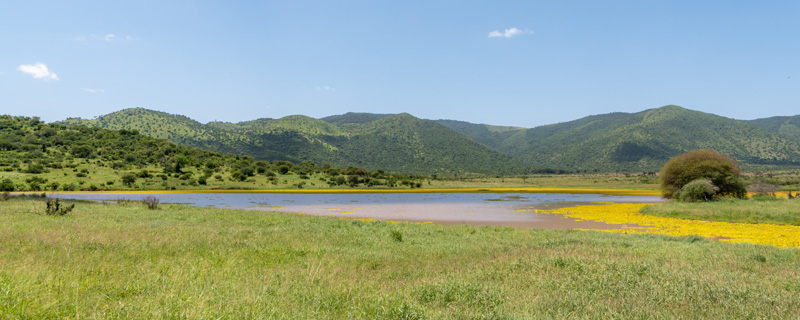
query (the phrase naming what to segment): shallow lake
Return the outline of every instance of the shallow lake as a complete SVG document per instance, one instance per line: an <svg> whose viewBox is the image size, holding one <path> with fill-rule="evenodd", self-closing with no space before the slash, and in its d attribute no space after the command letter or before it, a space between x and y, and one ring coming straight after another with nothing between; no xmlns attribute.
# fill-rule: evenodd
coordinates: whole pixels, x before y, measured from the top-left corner
<svg viewBox="0 0 800 320"><path fill-rule="evenodd" d="M181 203L199 207L240 209L285 212L353 219L372 219L398 221L430 222L440 224L496 225L529 228L569 229L576 228L606 229L620 227L591 221L577 221L557 215L539 214L523 209L536 208L552 208L570 203L607 202L661 202L661 198L650 196L617 196L586 194L521 193L370 193L348 194L296 194L274 193L138 193L134 194L91 192L81 193L54 193L47 196L60 198L105 201L128 200L140 201L146 196L155 196L163 203Z"/></svg>

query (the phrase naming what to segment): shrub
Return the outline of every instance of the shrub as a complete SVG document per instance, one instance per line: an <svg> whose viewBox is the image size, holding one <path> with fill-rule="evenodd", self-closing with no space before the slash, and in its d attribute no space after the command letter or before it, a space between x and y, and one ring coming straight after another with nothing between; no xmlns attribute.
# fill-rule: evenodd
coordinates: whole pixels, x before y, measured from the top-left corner
<svg viewBox="0 0 800 320"><path fill-rule="evenodd" d="M748 187L748 191L754 193L758 195L767 196L775 196L775 192L778 191L779 187L778 185L770 184L768 183L758 182L752 184Z"/></svg>
<svg viewBox="0 0 800 320"><path fill-rule="evenodd" d="M154 210L158 209L158 208L160 201L157 197L150 195L144 197L142 201L148 208L149 209Z"/></svg>
<svg viewBox="0 0 800 320"><path fill-rule="evenodd" d="M8 179L4 179L1 183L0 181L0 191L13 191L17 188L16 187L12 180Z"/></svg>
<svg viewBox="0 0 800 320"><path fill-rule="evenodd" d="M682 154L673 158L664 166L659 174L660 178L663 197L668 198L674 198L686 184L694 180L701 179L708 180L719 189L715 196L730 196L742 198L746 196L746 189L741 177L741 171L735 161L728 156L713 150L697 150Z"/></svg>
<svg viewBox="0 0 800 320"><path fill-rule="evenodd" d="M714 186L710 180L700 179L692 181L683 186L677 196L680 201L696 202L697 201L708 201L713 199L719 189L718 187Z"/></svg>
<svg viewBox="0 0 800 320"><path fill-rule="evenodd" d="M67 206L62 206L59 199L55 198L56 199L46 199L46 206L45 211L46 215L53 215L62 216L67 214L74 209L75 204L71 204Z"/></svg>

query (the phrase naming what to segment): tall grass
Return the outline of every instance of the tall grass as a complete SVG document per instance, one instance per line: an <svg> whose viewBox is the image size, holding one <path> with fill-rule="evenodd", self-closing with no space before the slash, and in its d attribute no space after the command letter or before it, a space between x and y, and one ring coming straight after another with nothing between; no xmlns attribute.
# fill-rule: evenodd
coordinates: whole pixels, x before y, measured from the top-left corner
<svg viewBox="0 0 800 320"><path fill-rule="evenodd" d="M444 226L404 223L370 222L262 212L194 208L167 204L160 210L149 210L139 202L114 205L79 203L71 214L59 217L33 214L45 206L41 200L11 199L0 204L0 318L15 319L76 318L215 318L236 319L259 318L292 319L390 318L394 319L463 318L800 318L800 250L660 236L636 236L577 231L524 230L498 227Z"/></svg>

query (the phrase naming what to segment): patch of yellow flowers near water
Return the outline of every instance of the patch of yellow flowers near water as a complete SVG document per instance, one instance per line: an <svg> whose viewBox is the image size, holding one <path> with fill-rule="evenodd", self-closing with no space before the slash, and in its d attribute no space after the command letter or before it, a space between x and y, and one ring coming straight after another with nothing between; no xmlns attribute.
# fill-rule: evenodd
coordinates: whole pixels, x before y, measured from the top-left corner
<svg viewBox="0 0 800 320"><path fill-rule="evenodd" d="M598 231L631 234L661 234L675 236L688 236L695 235L707 238L712 238L727 242L740 242L770 245L783 248L800 248L800 226L783 225L719 222L661 217L652 216L639 213L639 210L650 203L593 203L593 204L547 210L530 209L538 213L553 214L560 214L580 220L596 221L611 224L621 224L622 228L610 230L595 230Z"/></svg>

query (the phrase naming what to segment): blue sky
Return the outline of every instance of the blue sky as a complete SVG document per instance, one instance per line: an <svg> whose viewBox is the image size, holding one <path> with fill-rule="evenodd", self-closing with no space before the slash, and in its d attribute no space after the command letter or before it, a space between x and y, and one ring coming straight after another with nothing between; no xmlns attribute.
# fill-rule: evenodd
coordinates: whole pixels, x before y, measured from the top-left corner
<svg viewBox="0 0 800 320"><path fill-rule="evenodd" d="M10 1L0 4L0 114L39 116L49 122L75 116L89 118L130 107L142 107L189 116L199 121L240 121L297 114L320 117L348 112L409 113L421 118L462 120L472 122L530 127L615 111L634 112L670 104L739 119L800 114L800 1L129 1Z"/></svg>

